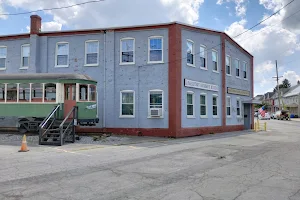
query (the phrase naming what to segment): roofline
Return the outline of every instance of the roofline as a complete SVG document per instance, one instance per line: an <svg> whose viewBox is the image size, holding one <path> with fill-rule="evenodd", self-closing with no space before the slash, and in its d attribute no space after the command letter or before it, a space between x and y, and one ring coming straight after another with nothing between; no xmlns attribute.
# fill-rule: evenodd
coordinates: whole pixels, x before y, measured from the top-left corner
<svg viewBox="0 0 300 200"><path fill-rule="evenodd" d="M219 34L224 34L226 39L238 46L241 49L245 52L251 57L253 57L253 55L251 54L246 50L242 47L226 33L225 32L212 29L205 28L181 22L175 21L171 22L164 23L148 24L141 25L123 26L119 26L103 28L93 29L87 29L71 30L55 31L51 31L41 32L37 35L44 36L49 36L53 35L54 36L62 34L73 34L80 34L93 33L91 32L97 33L107 31L120 31L128 29L139 29L155 27L156 28L161 27L165 27L167 26L176 24L205 31L212 32ZM6 35L0 36L0 40L10 39L23 38L29 38L31 34L28 33L24 34Z"/></svg>

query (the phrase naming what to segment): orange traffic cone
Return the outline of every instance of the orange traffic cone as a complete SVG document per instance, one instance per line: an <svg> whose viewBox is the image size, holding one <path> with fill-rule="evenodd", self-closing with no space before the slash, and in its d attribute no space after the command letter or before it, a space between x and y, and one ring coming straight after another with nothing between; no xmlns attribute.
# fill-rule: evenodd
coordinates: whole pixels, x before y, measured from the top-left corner
<svg viewBox="0 0 300 200"><path fill-rule="evenodd" d="M25 152L29 151L27 148L27 146L26 135L24 135L22 140L21 149L20 148L19 152Z"/></svg>

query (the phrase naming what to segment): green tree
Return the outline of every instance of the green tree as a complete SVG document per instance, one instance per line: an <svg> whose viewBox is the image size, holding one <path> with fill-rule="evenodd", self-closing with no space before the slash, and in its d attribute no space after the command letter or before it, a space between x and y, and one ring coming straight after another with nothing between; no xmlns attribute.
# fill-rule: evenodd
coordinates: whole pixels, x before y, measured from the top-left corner
<svg viewBox="0 0 300 200"><path fill-rule="evenodd" d="M288 79L284 79L282 83L283 87L283 88L287 88L291 87L291 84Z"/></svg>

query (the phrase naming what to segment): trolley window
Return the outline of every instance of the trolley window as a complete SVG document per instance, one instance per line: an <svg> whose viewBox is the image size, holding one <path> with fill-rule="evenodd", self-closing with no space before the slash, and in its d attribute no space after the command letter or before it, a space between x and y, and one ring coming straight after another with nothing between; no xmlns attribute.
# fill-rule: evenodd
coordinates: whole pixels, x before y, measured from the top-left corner
<svg viewBox="0 0 300 200"><path fill-rule="evenodd" d="M56 100L56 84L51 83L47 83L46 85L45 83L44 98L45 102L55 102Z"/></svg>
<svg viewBox="0 0 300 200"><path fill-rule="evenodd" d="M19 102L29 102L30 98L30 84L20 84L19 87Z"/></svg>
<svg viewBox="0 0 300 200"><path fill-rule="evenodd" d="M7 84L7 101L10 102L17 102L17 84Z"/></svg>
<svg viewBox="0 0 300 200"><path fill-rule="evenodd" d="M39 83L34 83L36 84L32 84L31 98L32 102L42 102L43 100L42 101L43 93L43 84Z"/></svg>
<svg viewBox="0 0 300 200"><path fill-rule="evenodd" d="M96 101L96 86L94 85L90 85L89 88L89 101Z"/></svg>
<svg viewBox="0 0 300 200"><path fill-rule="evenodd" d="M82 101L88 101L88 85L79 85L79 100Z"/></svg>
<svg viewBox="0 0 300 200"><path fill-rule="evenodd" d="M4 102L5 100L5 84L0 84L0 102Z"/></svg>

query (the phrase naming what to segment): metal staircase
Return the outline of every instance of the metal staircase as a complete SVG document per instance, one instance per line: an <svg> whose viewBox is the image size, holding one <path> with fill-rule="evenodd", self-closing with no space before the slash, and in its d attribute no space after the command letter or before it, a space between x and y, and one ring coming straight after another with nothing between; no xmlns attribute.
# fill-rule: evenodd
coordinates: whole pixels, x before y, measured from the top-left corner
<svg viewBox="0 0 300 200"><path fill-rule="evenodd" d="M39 128L39 144L42 145L57 145L61 146L65 144L65 142L70 142L74 143L75 141L75 127L77 123L77 117L78 107L74 106L63 120L59 119L58 118L58 114L60 105L57 105L43 121L40 125Z"/></svg>

